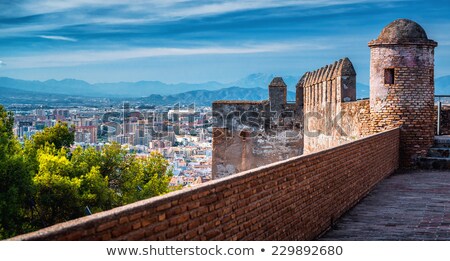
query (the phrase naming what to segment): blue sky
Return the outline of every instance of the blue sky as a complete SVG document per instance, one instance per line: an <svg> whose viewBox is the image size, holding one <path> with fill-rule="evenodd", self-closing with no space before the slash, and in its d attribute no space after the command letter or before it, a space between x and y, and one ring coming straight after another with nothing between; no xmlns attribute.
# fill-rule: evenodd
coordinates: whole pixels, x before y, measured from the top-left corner
<svg viewBox="0 0 450 261"><path fill-rule="evenodd" d="M215 81L230 82L255 72L300 76L306 71L313 70L343 57L350 57L356 68L359 82L368 83L369 71L369 49L366 44L377 36L383 27L397 18L408 18L416 21L424 27L429 37L439 43L436 53L436 76L450 75L450 5L449 1L335 0L249 0L209 0L201 1L179 0L60 0L10 0L0 2L0 75L22 79L39 80L73 78L96 82L159 80L170 83Z"/></svg>

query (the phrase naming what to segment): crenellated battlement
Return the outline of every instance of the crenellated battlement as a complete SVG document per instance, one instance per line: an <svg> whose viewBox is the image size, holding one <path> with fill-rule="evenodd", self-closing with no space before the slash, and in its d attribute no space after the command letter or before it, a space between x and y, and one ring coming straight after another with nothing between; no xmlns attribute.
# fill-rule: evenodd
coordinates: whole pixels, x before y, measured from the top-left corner
<svg viewBox="0 0 450 261"><path fill-rule="evenodd" d="M304 152L307 153L319 150L340 144L348 140L347 133L342 128L348 129L349 126L340 126L336 119L340 120L341 117L349 117L343 113L342 103L356 101L356 74L352 62L347 58L343 58L333 63L320 68L314 71L307 72L302 76L297 85L298 104L303 97L303 112L305 116L305 121L304 126L308 128L307 131L314 130L314 135L305 135L304 140ZM346 120L350 125L353 129L357 119L353 120ZM362 136L358 133L356 137L352 136L351 139ZM300 98L299 93L303 93Z"/></svg>
<svg viewBox="0 0 450 261"><path fill-rule="evenodd" d="M222 124L214 126L221 129L219 133L228 133L227 138L215 137L213 149L213 178L221 177L297 155L319 151L357 139L373 133L401 126L403 132L402 155L402 166L413 166L419 157L423 157L432 144L434 132L433 126L434 64L434 49L438 43L429 39L421 26L411 20L399 19L386 26L377 39L370 42L371 60L370 100L356 101L356 72L350 59L346 57L315 70L304 73L296 85L296 104L288 104L286 100L287 87L281 77L275 77L269 85L269 100L251 103L243 102L228 102L222 101L213 104L213 112L228 116L222 118ZM241 120L238 125L236 118L246 115L247 124ZM250 115L257 115L252 122ZM276 140L269 144L262 141Z"/></svg>
<svg viewBox="0 0 450 261"><path fill-rule="evenodd" d="M296 86L296 103L288 103L286 99L287 93L287 86L281 77L275 77L268 86L269 99L264 101L217 101L213 103L213 111L216 121L214 127L216 129L213 143L213 178L218 178L280 160L308 152L312 152L348 141L345 137L337 138L343 134L334 130L336 126L330 123L341 111L341 103L348 102L356 100L356 73L352 64L347 57L311 72L306 72L300 79ZM314 128L318 132L318 136L310 137L304 135L304 124ZM318 118L316 114L313 119L306 119L305 115L309 116L312 112L320 114ZM345 129L351 129L359 120L346 120L353 124ZM361 136L358 131L357 137Z"/></svg>

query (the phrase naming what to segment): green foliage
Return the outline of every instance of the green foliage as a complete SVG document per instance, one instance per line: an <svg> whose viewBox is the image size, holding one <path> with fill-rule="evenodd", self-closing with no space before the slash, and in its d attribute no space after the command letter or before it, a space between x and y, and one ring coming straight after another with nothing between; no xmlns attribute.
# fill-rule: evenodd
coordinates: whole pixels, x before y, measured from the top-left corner
<svg viewBox="0 0 450 261"><path fill-rule="evenodd" d="M147 158L139 158L134 155L130 155L118 144L106 145L100 152L91 147L84 150L79 147L70 152L69 148L74 139L73 133L66 124L60 123L33 136L31 140L26 140L22 148L13 135L13 116L0 107L0 239L9 237L82 216L87 205L93 213L98 212L154 196L169 192L168 186L172 173L168 168L169 164L161 154L153 153Z"/></svg>
<svg viewBox="0 0 450 261"><path fill-rule="evenodd" d="M65 148L69 148L74 142L74 130L69 128L67 124L59 122L53 127L49 128L45 128L43 131L32 136L30 140L25 139L25 144L23 148L26 162L32 172L36 173L39 167L39 163L37 160L37 153L39 149L46 147L53 147L57 149Z"/></svg>
<svg viewBox="0 0 450 261"><path fill-rule="evenodd" d="M32 137L34 148L37 149L44 147L47 144L51 144L57 149L64 147L70 147L74 142L74 130L69 129L68 124L59 122L53 127L49 128L45 128L44 131L36 134Z"/></svg>
<svg viewBox="0 0 450 261"><path fill-rule="evenodd" d="M31 176L29 172L19 143L14 138L12 129L14 121L12 113L6 112L0 104L0 239L9 237L28 230L25 224L24 212L26 211L27 203L31 195Z"/></svg>
<svg viewBox="0 0 450 261"><path fill-rule="evenodd" d="M40 170L38 174L32 179L36 190L35 198L36 208L39 216L39 220L43 226L54 224L78 217L82 215L82 209L80 205L80 200L79 191L81 184L81 180L78 178L71 178L63 173L57 174L58 172L70 167L69 164L66 164L65 159L58 157L60 156L50 157L47 155L41 155L40 160L41 163L48 166ZM58 163L64 164L64 166L56 167ZM52 170L57 171L52 174Z"/></svg>
<svg viewBox="0 0 450 261"><path fill-rule="evenodd" d="M96 212L131 203L136 201L168 192L168 184L172 175L168 168L168 162L160 154L154 153L150 157L142 159L129 155L118 144L106 145L100 152L91 147L83 150L79 147L75 149L69 159L65 148L58 149L48 145L38 150L37 155L39 170L33 180L36 191L36 209L43 224L52 224L76 217L81 216L85 206L89 207L91 211ZM57 206L57 202L68 202Z"/></svg>
<svg viewBox="0 0 450 261"><path fill-rule="evenodd" d="M91 171L85 175L81 176L81 182L80 193L81 201L83 206L90 206L91 211L96 212L112 208L114 199L114 193L108 186L108 177L104 177L101 175L98 167L92 167Z"/></svg>
<svg viewBox="0 0 450 261"><path fill-rule="evenodd" d="M167 184L170 182L172 175L167 175L163 174L168 170L169 165L168 161L159 153L152 153L151 157L147 158L141 159L141 165L143 169L143 176L142 181L144 184L143 188L143 192L140 196L139 200L140 199L151 197L169 192Z"/></svg>

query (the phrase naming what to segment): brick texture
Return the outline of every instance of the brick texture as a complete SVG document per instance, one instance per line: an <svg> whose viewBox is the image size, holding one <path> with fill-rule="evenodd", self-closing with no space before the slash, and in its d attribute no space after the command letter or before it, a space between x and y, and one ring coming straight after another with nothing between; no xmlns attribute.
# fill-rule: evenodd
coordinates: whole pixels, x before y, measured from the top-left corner
<svg viewBox="0 0 450 261"><path fill-rule="evenodd" d="M311 72L307 72L300 80L297 86L297 93L303 92L304 104L303 103L304 119L304 152L309 153L317 151L341 144L352 139L346 132L342 131L342 127L341 120L345 113L342 107L345 103L356 100L356 73L352 64L348 57L331 64ZM348 129L352 129L354 125L350 125ZM344 116L348 119L348 115Z"/></svg>
<svg viewBox="0 0 450 261"><path fill-rule="evenodd" d="M299 156L203 184L196 187L178 191L86 217L59 224L36 232L19 236L11 240L312 240L325 231L344 213L361 199L380 181L395 171L399 164L399 150L400 130L396 128L336 147L307 155Z"/></svg>
<svg viewBox="0 0 450 261"><path fill-rule="evenodd" d="M441 105L440 130L440 135L450 135L450 106L448 105ZM436 105L435 107L434 118L433 118L435 134L437 134L437 124L436 126L437 120L437 116L438 110Z"/></svg>
<svg viewBox="0 0 450 261"><path fill-rule="evenodd" d="M395 126L401 127L402 131L401 160L403 167L408 167L414 164L417 158L422 156L426 156L427 151L432 146L434 137L433 121L434 109L434 86L432 82L433 72L434 68L432 64L433 59L432 52L422 51L431 57L428 57L430 64L423 64L419 66L409 66L401 65L405 56L410 56L417 55L418 50L413 46L405 47L401 46L377 49L372 46L371 77L377 80L371 80L371 108L372 130L374 132L380 131L391 128ZM384 72L384 68L395 66L395 84L387 85L378 82L379 78L377 75ZM386 57L391 57L391 60L387 60ZM386 92L381 95L381 91Z"/></svg>
<svg viewBox="0 0 450 261"><path fill-rule="evenodd" d="M415 22L405 19L399 19L386 26L377 39L369 42L371 54L370 71L370 108L372 121L371 126L373 132L381 131L395 127L401 127L401 145L400 150L401 158L400 162L402 167L408 168L413 167L419 158L426 156L428 149L433 145L434 133L433 123L434 109L434 48L438 45L433 40L429 40L423 28ZM393 71L393 82L386 81L388 75Z"/></svg>

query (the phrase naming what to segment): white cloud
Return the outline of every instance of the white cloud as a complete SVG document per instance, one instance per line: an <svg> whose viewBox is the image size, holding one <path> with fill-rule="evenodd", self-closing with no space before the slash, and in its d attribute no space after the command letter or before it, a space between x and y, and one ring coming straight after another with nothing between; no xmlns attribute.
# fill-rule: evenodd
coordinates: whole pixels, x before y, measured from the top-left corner
<svg viewBox="0 0 450 261"><path fill-rule="evenodd" d="M45 39L55 40L60 41L64 41L77 42L77 40L76 39L62 36L53 36L45 35L41 35L38 37Z"/></svg>
<svg viewBox="0 0 450 261"><path fill-rule="evenodd" d="M315 50L326 49L326 46L292 43L276 43L274 44L250 45L223 47L208 47L186 48L138 48L123 50L113 50L103 51L95 50L60 53L49 53L32 56L12 57L9 58L9 68L28 68L51 67L73 66L97 63L112 62L130 59L166 56L210 55L235 54L246 54L263 53L280 52L296 50Z"/></svg>
<svg viewBox="0 0 450 261"><path fill-rule="evenodd" d="M211 13L224 13L232 11L285 6L328 6L340 4L346 4L370 2L391 2L392 0L302 0L286 0L282 1L276 0L225 0L213 1L175 0L135 0L131 1L115 0L69 0L63 1L45 0L39 1L25 1L22 5L22 9L27 12L34 14L60 12L78 8L100 8L117 6L121 6L125 9L130 10L137 10L141 11L147 9L147 11L157 8L156 13L162 9L166 9L164 13L159 13L162 15L170 14L170 10L178 10L171 14L183 14L184 9L186 14L196 15L202 11L206 14ZM200 11L195 13L191 11L198 9Z"/></svg>
<svg viewBox="0 0 450 261"><path fill-rule="evenodd" d="M80 21L69 21L74 13L78 13L83 16L83 23L90 23L101 22L114 24L131 23L140 23L156 21L168 21L191 17L225 14L226 13L259 9L293 6L308 8L330 6L344 4L350 4L376 2L396 2L405 0L286 0L282 1L276 0L228 0L206 1L180 0L136 0L132 1L114 0L68 0L64 1L46 0L39 1L25 1L20 5L19 12L21 16L66 12L68 15L60 26L77 23ZM108 8L115 11L110 14L94 15L88 15L82 10L97 10L95 9ZM117 17L117 14L122 14L124 17Z"/></svg>
<svg viewBox="0 0 450 261"><path fill-rule="evenodd" d="M0 61L0 67L5 66L6 66L6 63L2 61Z"/></svg>
<svg viewBox="0 0 450 261"><path fill-rule="evenodd" d="M192 2L189 0L134 0L130 1L118 0L67 0L63 1L47 0L41 0L39 1L24 1L21 7L22 11L29 14L40 14L62 12L79 8L105 8L109 7L120 6L124 10L137 10L141 11L146 9L150 10L156 8L165 8L172 7L180 3L187 2Z"/></svg>
<svg viewBox="0 0 450 261"><path fill-rule="evenodd" d="M203 16L227 13L239 11L245 11L266 8L271 8L292 6L309 7L319 7L343 4L348 4L364 2L372 2L368 0L294 0L281 1L277 0L248 0L244 1L238 0L233 1L225 1L194 6L186 8L172 9L162 13L162 16L177 18L197 16Z"/></svg>
<svg viewBox="0 0 450 261"><path fill-rule="evenodd" d="M1 30L0 38L19 37L34 35L40 35L49 36L53 31L78 25L82 23L86 28L90 25L114 25L116 29L123 25L147 25L164 22L180 20L186 18L219 15L234 12L254 10L263 8L294 7L307 9L317 7L331 6L343 4L348 5L357 3L382 2L397 2L405 0L286 0L282 1L276 0L216 0L212 1L176 0L131 0L127 1L121 0L67 0L63 1L47 0L34 1L30 0L22 0L14 5L14 9L7 12L0 10L0 17L23 17L44 14L52 14L33 23L17 24L7 26ZM73 38L58 38L52 36L46 39L74 41ZM108 10L104 13L103 9Z"/></svg>

